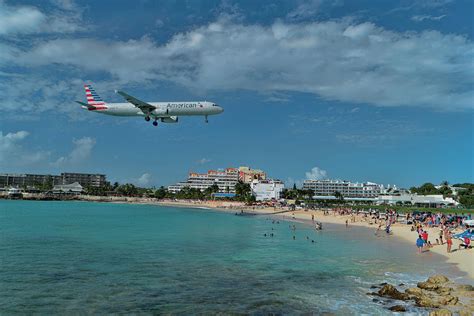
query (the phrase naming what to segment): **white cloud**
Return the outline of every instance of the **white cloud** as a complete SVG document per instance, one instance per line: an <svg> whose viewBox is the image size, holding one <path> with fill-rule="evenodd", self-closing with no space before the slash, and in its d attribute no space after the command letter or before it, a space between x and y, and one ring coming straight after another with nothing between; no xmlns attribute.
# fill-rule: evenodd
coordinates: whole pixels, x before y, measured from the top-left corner
<svg viewBox="0 0 474 316"><path fill-rule="evenodd" d="M150 185L152 181L152 175L148 173L143 173L139 178L135 179L136 180L131 182L133 182L137 185L141 187L146 187Z"/></svg>
<svg viewBox="0 0 474 316"><path fill-rule="evenodd" d="M28 33L37 32L37 29L46 21L46 16L37 9L38 8L24 6L18 7L12 7L8 6L2 2L0 2L0 35L22 33Z"/></svg>
<svg viewBox="0 0 474 316"><path fill-rule="evenodd" d="M418 22L423 22L421 21L427 20L438 21L447 16L445 15L436 16L426 15L416 15L411 17L411 20Z"/></svg>
<svg viewBox="0 0 474 316"><path fill-rule="evenodd" d="M456 0L415 0L414 4L419 7L432 8L442 7L454 2Z"/></svg>
<svg viewBox="0 0 474 316"><path fill-rule="evenodd" d="M38 114L48 111L54 111L54 113L63 117L67 116L71 119L79 120L82 119L95 120L99 116L92 116L81 108L74 100L83 100L85 96L83 88L84 79L70 77L64 80L60 80L38 73L24 74L4 73L0 72L0 97L2 101L0 109L3 118L14 118L17 120L37 120L41 118ZM95 88L99 89L102 97L104 92L108 92L112 93L113 89L116 85L109 82L103 82Z"/></svg>
<svg viewBox="0 0 474 316"><path fill-rule="evenodd" d="M29 166L39 163L45 160L49 157L50 153L42 150L34 151L30 149L27 150L23 145L24 140L31 134L26 131L21 131L4 134L0 130L0 163L3 168L11 168Z"/></svg>
<svg viewBox="0 0 474 316"><path fill-rule="evenodd" d="M29 134L27 131L19 131L12 133L8 133L4 136L2 132L0 132L0 153L2 158L6 158L6 153L10 151L15 148L20 141L26 138Z"/></svg>
<svg viewBox="0 0 474 316"><path fill-rule="evenodd" d="M308 1L304 1L299 4L296 8L287 14L287 18L291 19L292 20L300 20L305 19L314 15L318 12L323 1L324 0L312 0Z"/></svg>
<svg viewBox="0 0 474 316"><path fill-rule="evenodd" d="M310 171L305 173L306 179L311 180L317 180L326 179L327 177L327 171L319 168L320 167L313 167Z"/></svg>
<svg viewBox="0 0 474 316"><path fill-rule="evenodd" d="M0 0L0 35L16 35L42 33L66 33L75 32L84 28L84 26L81 27L81 11L78 10L73 1L57 1L58 10L53 10L46 14L40 11L37 7L31 6L11 6Z"/></svg>
<svg viewBox="0 0 474 316"><path fill-rule="evenodd" d="M76 140L73 140L74 148L67 156L63 156L57 159L58 160L52 164L57 167L71 166L75 166L84 162L91 156L92 150L96 143L95 139L88 137L84 137Z"/></svg>
<svg viewBox="0 0 474 316"><path fill-rule="evenodd" d="M205 158L203 158L199 160L198 159L197 163L203 165L201 164L205 164L211 162L211 159Z"/></svg>
<svg viewBox="0 0 474 316"><path fill-rule="evenodd" d="M399 33L382 28L370 23L354 24L348 21L335 21L293 24L277 22L269 26L235 24L224 19L185 33L176 34L168 43L160 45L145 37L138 40L122 41L107 41L91 39L60 39L44 42L21 54L13 61L25 66L45 66L55 64L69 65L91 72L104 71L121 83L169 80L202 93L208 90L230 90L245 89L267 94L277 91L302 92L313 93L325 99L347 102L366 103L381 106L415 106L451 110L473 108L474 91L472 90L474 66L472 62L474 46L470 40L462 36L431 31Z"/></svg>

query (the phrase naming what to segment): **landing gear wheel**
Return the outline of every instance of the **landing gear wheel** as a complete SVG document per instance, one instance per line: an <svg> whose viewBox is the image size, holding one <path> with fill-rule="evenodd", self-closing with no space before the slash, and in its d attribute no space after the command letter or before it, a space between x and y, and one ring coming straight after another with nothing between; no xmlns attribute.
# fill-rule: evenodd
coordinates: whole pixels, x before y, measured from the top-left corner
<svg viewBox="0 0 474 316"><path fill-rule="evenodd" d="M152 125L153 124L155 126L159 125L158 124L158 122L157 121L153 121Z"/></svg>
<svg viewBox="0 0 474 316"><path fill-rule="evenodd" d="M148 121L146 122L150 121L150 117L148 116L146 116L145 119L145 121Z"/></svg>

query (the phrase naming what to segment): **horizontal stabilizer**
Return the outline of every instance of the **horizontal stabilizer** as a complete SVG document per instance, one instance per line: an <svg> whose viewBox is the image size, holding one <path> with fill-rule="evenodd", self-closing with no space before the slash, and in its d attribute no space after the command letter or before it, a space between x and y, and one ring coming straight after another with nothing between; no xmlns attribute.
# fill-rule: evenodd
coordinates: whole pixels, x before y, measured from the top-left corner
<svg viewBox="0 0 474 316"><path fill-rule="evenodd" d="M88 109L95 109L96 107L80 101L74 101L77 103L87 108Z"/></svg>

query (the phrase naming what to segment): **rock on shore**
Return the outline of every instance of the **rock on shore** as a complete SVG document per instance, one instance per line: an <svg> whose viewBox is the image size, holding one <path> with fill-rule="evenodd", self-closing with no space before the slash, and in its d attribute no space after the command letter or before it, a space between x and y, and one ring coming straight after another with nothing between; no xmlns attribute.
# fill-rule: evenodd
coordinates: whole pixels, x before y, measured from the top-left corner
<svg viewBox="0 0 474 316"><path fill-rule="evenodd" d="M474 315L474 287L469 285L460 284L456 284L450 281L446 276L440 275L436 275L429 278L424 282L419 282L416 287L407 289L403 292L398 289L394 286L390 284L383 284L378 292L370 294L386 298L404 301L413 304L418 307L425 308L435 309L430 312L430 316L438 316L453 315L453 311L457 315ZM402 312L406 310L405 306L401 305L395 305L389 308L389 310Z"/></svg>

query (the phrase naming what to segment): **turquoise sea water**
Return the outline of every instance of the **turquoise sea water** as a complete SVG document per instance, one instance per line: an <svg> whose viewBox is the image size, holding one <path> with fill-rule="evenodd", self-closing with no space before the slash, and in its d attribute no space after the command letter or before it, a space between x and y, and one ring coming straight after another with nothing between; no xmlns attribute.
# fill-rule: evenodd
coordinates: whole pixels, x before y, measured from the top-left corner
<svg viewBox="0 0 474 316"><path fill-rule="evenodd" d="M242 217L216 211L139 205L69 202L0 201L0 310L4 313L37 313L41 314L88 313L143 313L200 314L216 313L291 314L332 312L338 314L388 314L386 307L366 295L371 284L385 282L412 284L438 271L459 277L459 273L434 255L417 255L414 245L402 243L388 236L376 238L371 230L327 225L322 232L315 231L308 225L296 223L295 241L289 225L295 224L286 221L274 222L265 216Z"/></svg>

